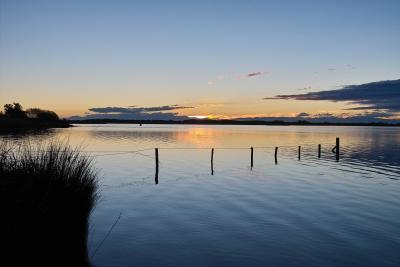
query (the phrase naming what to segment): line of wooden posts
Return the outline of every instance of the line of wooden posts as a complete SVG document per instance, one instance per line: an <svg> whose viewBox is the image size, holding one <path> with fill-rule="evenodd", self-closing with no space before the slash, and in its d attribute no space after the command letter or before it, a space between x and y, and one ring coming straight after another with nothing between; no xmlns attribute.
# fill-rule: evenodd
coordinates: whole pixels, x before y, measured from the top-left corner
<svg viewBox="0 0 400 267"><path fill-rule="evenodd" d="M159 164L159 157L158 148L155 148L155 169L156 167L155 174L155 183L158 184ZM340 140L338 136L336 139L336 144L334 148L332 150L333 153L335 153L336 161L339 161L340 145ZM254 148L250 146L250 160L251 168L253 168L254 164ZM214 157L214 148L211 148L211 175L215 174L214 173L214 163L213 165ZM275 151L274 156L275 160L275 164L278 164L278 147L275 147ZM318 144L318 158L321 158L321 144ZM298 146L298 160L301 160L301 146Z"/></svg>

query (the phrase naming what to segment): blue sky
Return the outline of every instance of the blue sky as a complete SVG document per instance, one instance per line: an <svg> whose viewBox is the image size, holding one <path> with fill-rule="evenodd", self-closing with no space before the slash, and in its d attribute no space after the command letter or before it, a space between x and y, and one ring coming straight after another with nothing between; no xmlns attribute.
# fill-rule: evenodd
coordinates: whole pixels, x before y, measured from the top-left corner
<svg viewBox="0 0 400 267"><path fill-rule="evenodd" d="M358 85L379 81L400 79L400 1L33 1L12 1L0 0L0 98L5 102L19 101L25 106L38 106L54 110L65 116L80 115L92 108L107 107L153 107L171 105L191 106L195 108L176 110L181 115L199 115L215 117L251 117L290 116L302 112L313 114L324 112L340 114L347 108L347 102L283 100L262 100L266 97L336 89L346 85ZM251 72L261 75L248 76Z"/></svg>

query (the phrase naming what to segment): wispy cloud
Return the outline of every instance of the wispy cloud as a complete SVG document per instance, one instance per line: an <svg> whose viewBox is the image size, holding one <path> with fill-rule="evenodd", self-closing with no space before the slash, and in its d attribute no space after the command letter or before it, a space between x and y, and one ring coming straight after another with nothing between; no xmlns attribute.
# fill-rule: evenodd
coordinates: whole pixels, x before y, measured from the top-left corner
<svg viewBox="0 0 400 267"><path fill-rule="evenodd" d="M311 87L309 86L307 87L305 87L297 89L296 90L300 91L304 91L311 90Z"/></svg>
<svg viewBox="0 0 400 267"><path fill-rule="evenodd" d="M252 78L254 78L258 76L263 76L269 73L267 72L269 71L254 71L256 72L252 72L238 75L235 77L239 80L247 79Z"/></svg>
<svg viewBox="0 0 400 267"><path fill-rule="evenodd" d="M217 83L218 82L225 80L226 78L230 78L229 77L228 75L220 74L222 75L218 75L215 79L208 81L208 85L212 86L213 85Z"/></svg>
<svg viewBox="0 0 400 267"><path fill-rule="evenodd" d="M312 92L301 94L279 95L272 97L267 97L263 99L281 99L286 100L290 99L297 100L316 100L314 101L326 100L336 102L347 102L351 104L361 105L358 107L352 107L347 110L379 110L389 112L400 112L400 80L389 80L387 81L381 81L357 85L346 85L339 89L323 91Z"/></svg>
<svg viewBox="0 0 400 267"><path fill-rule="evenodd" d="M356 69L356 67L350 64L346 64L346 66L348 69L352 69L352 70Z"/></svg>
<svg viewBox="0 0 400 267"><path fill-rule="evenodd" d="M255 72L249 73L248 72L247 77L251 77L260 75L264 74L262 72L258 71L259 72Z"/></svg>
<svg viewBox="0 0 400 267"><path fill-rule="evenodd" d="M318 74L322 74L328 72L332 73L333 72L342 72L353 71L357 69L357 67L351 64L344 64L346 65L330 66L326 67L321 69L321 70L316 71L312 72L317 75Z"/></svg>
<svg viewBox="0 0 400 267"><path fill-rule="evenodd" d="M212 86L219 82L226 80L235 80L233 79L240 80L254 78L258 76L263 76L269 73L267 72L269 71L253 71L255 72L250 72L242 74L232 75L233 74L227 75L219 75L214 79L208 81L208 85Z"/></svg>

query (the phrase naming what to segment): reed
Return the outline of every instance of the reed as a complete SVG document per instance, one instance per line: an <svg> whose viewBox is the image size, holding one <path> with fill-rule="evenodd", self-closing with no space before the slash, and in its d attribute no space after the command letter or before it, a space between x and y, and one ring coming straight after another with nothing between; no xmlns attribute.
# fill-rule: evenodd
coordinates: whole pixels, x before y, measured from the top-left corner
<svg viewBox="0 0 400 267"><path fill-rule="evenodd" d="M89 266L87 245L88 227L88 220L98 198L98 184L97 175L92 165L91 158L75 149L64 143L53 143L35 146L28 144L17 147L10 147L4 143L0 143L0 202L2 206L2 236L7 248L5 255L12 262L12 266L70 266Z"/></svg>

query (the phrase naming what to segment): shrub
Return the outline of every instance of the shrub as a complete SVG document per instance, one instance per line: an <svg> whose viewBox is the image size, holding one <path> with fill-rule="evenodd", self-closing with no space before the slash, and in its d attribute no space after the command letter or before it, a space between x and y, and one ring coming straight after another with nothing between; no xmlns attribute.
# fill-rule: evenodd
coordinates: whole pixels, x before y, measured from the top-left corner
<svg viewBox="0 0 400 267"><path fill-rule="evenodd" d="M5 225L2 229L4 239L8 252L3 254L13 262L12 266L18 266L29 263L27 266L89 266L87 250L88 219L98 197L97 188L97 177L89 157L63 143L34 146L25 144L17 148L11 148L3 142L0 146L0 200L2 204L2 214Z"/></svg>

